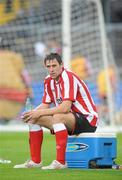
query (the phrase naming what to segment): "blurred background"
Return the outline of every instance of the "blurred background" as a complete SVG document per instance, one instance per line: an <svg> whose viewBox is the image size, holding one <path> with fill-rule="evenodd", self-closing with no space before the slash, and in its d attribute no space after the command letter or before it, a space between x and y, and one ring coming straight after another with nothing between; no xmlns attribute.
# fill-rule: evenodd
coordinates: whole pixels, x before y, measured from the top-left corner
<svg viewBox="0 0 122 180"><path fill-rule="evenodd" d="M45 55L51 52L57 52L62 55L65 67L71 69L85 81L89 88L95 102L97 106L100 119L100 127L112 126L121 128L122 122L122 48L122 0L65 0L25 0L0 0L0 130L2 131L7 126L17 124L16 128L23 124L20 117L22 112L25 110L25 103L27 98L29 96L33 107L35 107L41 103L43 92L43 81L47 73L43 65L43 59Z"/></svg>

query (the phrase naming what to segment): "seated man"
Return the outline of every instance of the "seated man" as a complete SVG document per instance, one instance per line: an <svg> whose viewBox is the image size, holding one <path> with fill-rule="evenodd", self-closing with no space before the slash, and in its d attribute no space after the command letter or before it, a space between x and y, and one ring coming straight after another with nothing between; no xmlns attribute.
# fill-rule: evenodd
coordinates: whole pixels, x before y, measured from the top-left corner
<svg viewBox="0 0 122 180"><path fill-rule="evenodd" d="M25 122L30 124L30 144L31 160L22 164L14 166L14 168L21 168L38 167L42 166L41 153L41 149L43 137L43 132L42 127L46 127L46 128L50 129L51 133L55 134L56 142L56 159L48 166L42 167L42 169L63 169L67 167L65 160L65 154L67 142L68 135L77 135L84 132L95 132L97 126L98 116L95 104L86 85L77 75L70 71L65 69L63 66L62 60L59 54L55 53L50 53L52 54L47 55L44 61L45 66L49 73L49 75L45 78L44 85L44 93L41 106L40 104L36 109L23 113L22 117ZM50 107L51 102L55 104L55 107Z"/></svg>

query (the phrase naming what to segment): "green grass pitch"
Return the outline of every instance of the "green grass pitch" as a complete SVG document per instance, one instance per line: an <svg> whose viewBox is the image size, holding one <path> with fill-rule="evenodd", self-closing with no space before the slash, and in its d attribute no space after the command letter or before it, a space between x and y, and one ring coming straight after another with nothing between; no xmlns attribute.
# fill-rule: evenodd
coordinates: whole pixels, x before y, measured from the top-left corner
<svg viewBox="0 0 122 180"><path fill-rule="evenodd" d="M15 169L12 167L16 164L22 163L26 160L29 159L29 154L28 137L28 133L24 132L12 132L3 132L1 133L0 134L0 157L7 159L9 159L13 162L10 164L0 164L0 180L27 180L25 179L32 180L56 180L54 179L61 180L109 180L109 179L113 180L117 180L122 179L122 170L104 169L90 169L86 170L80 169L75 169L53 170L42 170L38 168L36 169ZM42 150L42 154L43 164L46 165L50 163L51 163L51 161L55 159L55 137L45 132L44 137L44 141ZM122 164L122 134L118 134L117 137L117 156L116 163L121 164Z"/></svg>

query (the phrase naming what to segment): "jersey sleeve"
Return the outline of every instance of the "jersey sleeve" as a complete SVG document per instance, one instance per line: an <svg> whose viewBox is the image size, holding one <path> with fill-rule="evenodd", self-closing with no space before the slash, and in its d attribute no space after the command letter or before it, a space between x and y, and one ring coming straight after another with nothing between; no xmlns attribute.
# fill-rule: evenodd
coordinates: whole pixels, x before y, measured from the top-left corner
<svg viewBox="0 0 122 180"><path fill-rule="evenodd" d="M50 86L50 80L49 79L45 79L44 84L44 93L42 99L42 103L47 103L45 104L50 103L52 102L52 94Z"/></svg>
<svg viewBox="0 0 122 180"><path fill-rule="evenodd" d="M62 99L65 100L75 101L76 100L77 92L77 87L78 89L77 84L75 78L71 72L64 72L62 75Z"/></svg>

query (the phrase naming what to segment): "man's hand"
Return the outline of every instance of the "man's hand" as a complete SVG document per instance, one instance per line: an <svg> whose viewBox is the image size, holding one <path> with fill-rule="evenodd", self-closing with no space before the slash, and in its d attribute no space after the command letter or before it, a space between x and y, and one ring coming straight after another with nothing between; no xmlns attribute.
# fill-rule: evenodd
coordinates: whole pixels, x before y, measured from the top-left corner
<svg viewBox="0 0 122 180"><path fill-rule="evenodd" d="M21 117L25 123L30 123L35 124L40 116L40 114L39 110L31 110L33 111L24 112Z"/></svg>
<svg viewBox="0 0 122 180"><path fill-rule="evenodd" d="M31 119L31 111L26 111L28 112L24 112L21 117L25 123L29 122Z"/></svg>

